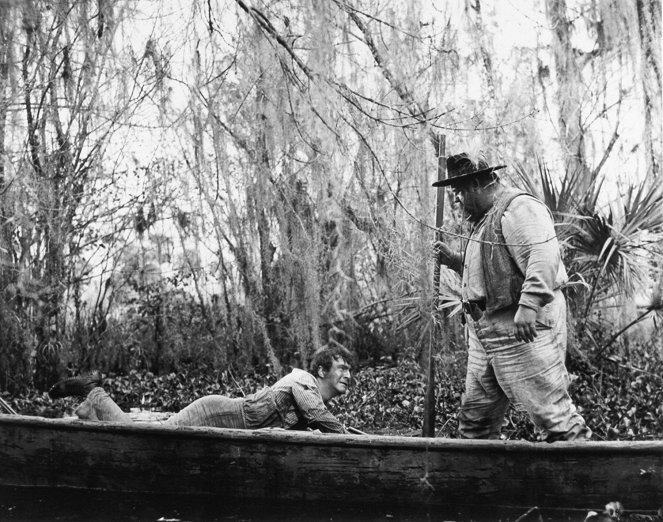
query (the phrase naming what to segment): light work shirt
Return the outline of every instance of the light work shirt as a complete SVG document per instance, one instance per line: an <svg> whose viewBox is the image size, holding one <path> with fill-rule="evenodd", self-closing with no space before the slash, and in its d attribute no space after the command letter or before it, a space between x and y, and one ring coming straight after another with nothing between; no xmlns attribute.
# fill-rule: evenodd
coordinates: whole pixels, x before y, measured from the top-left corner
<svg viewBox="0 0 663 522"><path fill-rule="evenodd" d="M519 303L537 311L542 307L553 300L555 291L568 280L567 272L562 262L553 222L548 210L542 202L529 195L518 195L509 205L505 211L501 220L502 230L509 252L525 278ZM485 282L481 257L481 242L471 240L481 238L486 222L484 218L473 231L466 250L463 267L461 296L464 301L480 301L486 298Z"/></svg>

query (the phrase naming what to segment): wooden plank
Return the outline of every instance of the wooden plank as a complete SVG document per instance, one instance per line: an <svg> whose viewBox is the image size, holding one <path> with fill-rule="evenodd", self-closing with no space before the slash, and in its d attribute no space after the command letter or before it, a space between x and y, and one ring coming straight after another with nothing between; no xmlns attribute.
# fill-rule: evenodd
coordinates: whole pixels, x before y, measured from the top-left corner
<svg viewBox="0 0 663 522"><path fill-rule="evenodd" d="M326 435L271 430L257 431L158 426L143 423L128 425L0 415L0 486L64 487L123 492L144 492L218 496L249 499L316 500L375 503L446 505L459 504L582 508L600 506L611 500L619 500L632 509L657 509L663 502L663 442L601 442L538 444L519 441L472 441L424 438Z"/></svg>

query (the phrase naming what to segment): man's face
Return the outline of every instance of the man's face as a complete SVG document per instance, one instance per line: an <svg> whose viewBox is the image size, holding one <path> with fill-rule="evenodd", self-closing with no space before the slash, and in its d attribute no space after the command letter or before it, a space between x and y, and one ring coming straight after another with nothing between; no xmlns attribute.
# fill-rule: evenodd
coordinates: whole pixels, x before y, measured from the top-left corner
<svg viewBox="0 0 663 522"><path fill-rule="evenodd" d="M342 358L338 358L333 360L330 370L324 375L323 380L326 381L330 388L336 392L336 395L341 395L346 393L350 387L351 381L350 365Z"/></svg>
<svg viewBox="0 0 663 522"><path fill-rule="evenodd" d="M485 212L482 205L482 192L479 186L475 184L461 184L463 185L452 186L451 188L453 192L455 202L461 209L468 220L475 223L481 220Z"/></svg>

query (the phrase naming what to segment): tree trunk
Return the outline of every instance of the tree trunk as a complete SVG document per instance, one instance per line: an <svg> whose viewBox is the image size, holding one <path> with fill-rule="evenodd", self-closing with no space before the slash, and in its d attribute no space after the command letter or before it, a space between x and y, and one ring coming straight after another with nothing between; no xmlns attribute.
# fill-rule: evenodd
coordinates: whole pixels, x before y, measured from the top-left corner
<svg viewBox="0 0 663 522"><path fill-rule="evenodd" d="M661 159L663 152L663 137L661 125L662 110L661 65L661 0L636 0L641 54L641 71L644 111L644 131L643 140L645 147L647 170L658 178L661 172Z"/></svg>
<svg viewBox="0 0 663 522"><path fill-rule="evenodd" d="M572 23L567 17L567 11L566 0L546 0L547 14L552 31L553 53L557 79L558 129L560 146L565 157L567 171L577 173L581 176L583 187L579 187L579 194L585 193L591 184L590 171L586 164L584 132L582 121L581 105L583 98L581 72L574 54L574 49L571 42Z"/></svg>

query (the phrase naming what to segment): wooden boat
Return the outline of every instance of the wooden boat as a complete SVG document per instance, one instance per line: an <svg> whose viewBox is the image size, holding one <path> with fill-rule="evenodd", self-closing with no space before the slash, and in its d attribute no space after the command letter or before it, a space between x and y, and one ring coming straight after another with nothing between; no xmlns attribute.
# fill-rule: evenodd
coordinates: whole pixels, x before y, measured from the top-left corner
<svg viewBox="0 0 663 522"><path fill-rule="evenodd" d="M344 502L405 505L562 506L573 508L597 507L615 499L632 509L655 510L663 504L663 441L643 442L562 442L551 444L516 441L470 441L451 439L390 436L335 435L277 430L254 431L212 428L174 427L150 423L121 424L0 414L0 486L28 488L53 488L132 493L151 493L239 499Z"/></svg>

